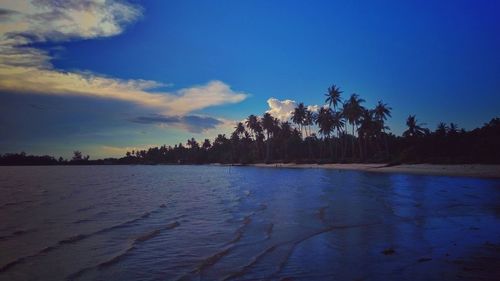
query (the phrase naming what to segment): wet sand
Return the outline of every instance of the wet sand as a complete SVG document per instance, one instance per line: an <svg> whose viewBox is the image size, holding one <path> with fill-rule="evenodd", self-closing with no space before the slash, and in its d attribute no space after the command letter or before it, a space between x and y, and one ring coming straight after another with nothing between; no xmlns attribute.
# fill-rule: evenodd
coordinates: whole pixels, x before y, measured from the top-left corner
<svg viewBox="0 0 500 281"><path fill-rule="evenodd" d="M354 170L370 172L397 173L404 173L428 175L457 176L475 177L484 178L500 178L500 165L469 164L453 165L421 164L404 164L393 166L387 166L387 164L361 164L357 163L353 164L310 164L279 163L275 164L253 164L252 166L262 167L283 168L318 168L344 170Z"/></svg>

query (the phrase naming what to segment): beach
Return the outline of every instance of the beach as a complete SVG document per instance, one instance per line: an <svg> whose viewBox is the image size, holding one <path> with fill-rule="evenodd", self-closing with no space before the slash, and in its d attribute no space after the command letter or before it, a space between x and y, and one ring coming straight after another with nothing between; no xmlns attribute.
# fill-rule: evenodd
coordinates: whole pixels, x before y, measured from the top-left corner
<svg viewBox="0 0 500 281"><path fill-rule="evenodd" d="M383 163L373 164L358 163L350 164L306 164L284 163L273 164L253 164L252 166L260 167L279 168L317 168L343 170L353 170L369 172L392 173L403 173L427 175L452 176L478 177L481 178L500 178L500 165L470 164L445 165L439 164L404 164L392 166Z"/></svg>

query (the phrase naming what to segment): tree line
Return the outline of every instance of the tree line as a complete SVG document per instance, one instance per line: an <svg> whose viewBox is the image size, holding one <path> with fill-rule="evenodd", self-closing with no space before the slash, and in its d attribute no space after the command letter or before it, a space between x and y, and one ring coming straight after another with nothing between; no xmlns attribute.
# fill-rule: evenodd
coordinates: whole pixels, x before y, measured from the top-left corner
<svg viewBox="0 0 500 281"><path fill-rule="evenodd" d="M448 164L469 163L500 163L500 118L494 118L483 126L470 131L459 129L455 123L440 123L434 131L427 128L413 115L408 116L406 122L407 128L401 136L393 135L385 122L391 117L392 108L381 100L372 108L365 107L365 100L354 93L344 100L340 88L333 84L325 94L325 105L314 111L300 102L292 112L289 120L280 120L267 112L261 116L249 115L244 122L237 122L231 135L219 134L214 140L204 139L201 143L191 137L185 144L181 143L171 146L152 147L146 150L136 150L127 152L125 156L118 159L90 160L76 150L73 159L68 161L61 158L57 160L49 156L28 156L24 154L10 154L0 155L0 165L47 164L67 164L71 165L90 164L201 164L214 163L237 164L264 163L336 163L375 162L395 164L402 163L444 163Z"/></svg>

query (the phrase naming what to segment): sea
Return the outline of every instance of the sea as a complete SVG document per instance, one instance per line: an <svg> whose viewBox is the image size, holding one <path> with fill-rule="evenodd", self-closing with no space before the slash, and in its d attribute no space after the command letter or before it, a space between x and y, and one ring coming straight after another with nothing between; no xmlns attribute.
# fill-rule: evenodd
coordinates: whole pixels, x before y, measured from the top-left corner
<svg viewBox="0 0 500 281"><path fill-rule="evenodd" d="M197 165L55 166L0 167L0 280L318 280L500 280L500 180L472 178L379 173L326 169L269 168L246 166Z"/></svg>

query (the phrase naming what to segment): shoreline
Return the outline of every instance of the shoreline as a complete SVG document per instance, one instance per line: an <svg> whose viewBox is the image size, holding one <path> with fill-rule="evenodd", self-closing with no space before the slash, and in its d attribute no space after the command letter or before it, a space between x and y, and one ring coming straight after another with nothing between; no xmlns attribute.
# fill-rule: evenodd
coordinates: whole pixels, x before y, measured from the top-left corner
<svg viewBox="0 0 500 281"><path fill-rule="evenodd" d="M358 163L350 164L305 164L283 163L266 164L262 163L250 164L248 166L268 168L294 168L323 169L346 170L353 170L367 172L392 173L401 173L422 175L443 176L471 177L478 178L489 178L500 179L500 165L472 164L455 164L451 165L435 164L403 164L392 166L387 166L387 164L362 164Z"/></svg>
<svg viewBox="0 0 500 281"><path fill-rule="evenodd" d="M143 165L147 166L152 165L171 165L175 166L182 165L188 165L232 166L245 167L243 166L266 168L279 168L302 169L321 169L344 170L350 170L366 172L385 173L391 173L410 174L436 176L447 176L464 177L479 178L500 179L500 164L402 164L391 166L384 163L366 163L322 164L309 164L279 163L267 164L263 163L247 164L227 164L217 163L195 164L185 164L164 163L160 164L101 164L63 165L0 165L0 167L35 167L39 166L56 167L107 166L139 166Z"/></svg>

